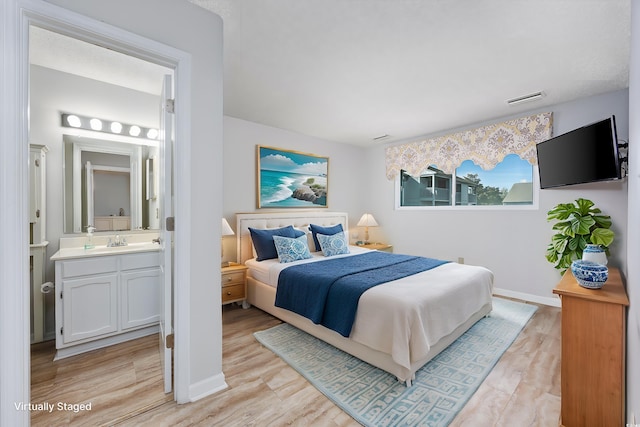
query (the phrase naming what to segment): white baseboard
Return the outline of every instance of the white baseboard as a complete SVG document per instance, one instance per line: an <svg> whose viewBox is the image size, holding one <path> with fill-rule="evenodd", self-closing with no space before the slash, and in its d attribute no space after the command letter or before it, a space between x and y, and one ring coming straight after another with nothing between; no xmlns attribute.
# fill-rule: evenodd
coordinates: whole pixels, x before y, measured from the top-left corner
<svg viewBox="0 0 640 427"><path fill-rule="evenodd" d="M189 401L194 402L208 396L224 390L228 388L228 386L225 381L225 375L222 373L216 375L200 381L189 386Z"/></svg>
<svg viewBox="0 0 640 427"><path fill-rule="evenodd" d="M498 296L501 296L509 298L519 299L525 301L556 307L561 307L561 303L559 297L555 296L551 297L544 297L536 295L497 288L493 288L493 293Z"/></svg>

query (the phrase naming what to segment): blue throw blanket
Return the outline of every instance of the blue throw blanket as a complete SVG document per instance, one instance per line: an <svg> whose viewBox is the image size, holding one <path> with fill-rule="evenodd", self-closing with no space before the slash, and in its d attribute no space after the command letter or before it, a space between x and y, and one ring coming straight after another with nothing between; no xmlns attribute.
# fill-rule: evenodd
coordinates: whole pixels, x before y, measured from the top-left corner
<svg viewBox="0 0 640 427"><path fill-rule="evenodd" d="M428 270L448 262L436 259L374 251L354 256L330 259L323 261L291 266L280 272L278 282L275 305L306 317L314 322L336 331L346 337L350 336L360 296L371 287Z"/></svg>

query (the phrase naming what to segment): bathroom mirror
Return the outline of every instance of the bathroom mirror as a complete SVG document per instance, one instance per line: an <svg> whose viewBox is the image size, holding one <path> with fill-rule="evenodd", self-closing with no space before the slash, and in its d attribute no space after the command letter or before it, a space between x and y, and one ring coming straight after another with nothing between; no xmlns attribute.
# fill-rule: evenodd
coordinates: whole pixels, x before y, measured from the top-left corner
<svg viewBox="0 0 640 427"><path fill-rule="evenodd" d="M64 234L84 233L89 225L96 227L96 231L115 231L153 229L159 229L159 220L158 215L159 201L155 194L157 183L157 168L154 168L158 154L157 142L149 141L150 145L98 139L68 135L63 135L64 217Z"/></svg>

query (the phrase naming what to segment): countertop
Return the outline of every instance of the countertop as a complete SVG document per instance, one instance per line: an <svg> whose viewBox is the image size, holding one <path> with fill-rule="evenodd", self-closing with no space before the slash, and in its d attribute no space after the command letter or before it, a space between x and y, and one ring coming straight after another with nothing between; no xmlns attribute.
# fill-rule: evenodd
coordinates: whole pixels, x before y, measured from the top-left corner
<svg viewBox="0 0 640 427"><path fill-rule="evenodd" d="M104 246L97 246L91 249L84 249L84 247L73 247L63 248L57 251L50 259L53 261L76 258L80 258L100 256L108 256L133 253L140 252L159 251L160 245L156 243L148 242L143 242L139 243L130 243L125 246L110 247Z"/></svg>

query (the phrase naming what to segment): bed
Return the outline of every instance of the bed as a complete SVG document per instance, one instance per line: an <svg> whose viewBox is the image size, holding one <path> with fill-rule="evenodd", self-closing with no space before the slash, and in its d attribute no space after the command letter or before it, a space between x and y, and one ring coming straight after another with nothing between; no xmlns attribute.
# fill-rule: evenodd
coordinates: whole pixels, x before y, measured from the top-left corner
<svg viewBox="0 0 640 427"><path fill-rule="evenodd" d="M277 258L257 261L249 228L263 230L290 226L306 232L311 224L326 227L341 225L348 236L348 214L340 212L315 211L243 214L236 214L237 259L248 267L247 284L247 303L260 309L364 361L392 374L410 387L416 371L460 336L480 319L490 313L493 278L492 272L485 268L448 262L423 272L375 286L365 291L360 298L350 334L346 337L301 315L275 305L278 277L285 268L304 263L321 263L333 257L325 257L321 252L312 252L312 259L280 264ZM349 246L349 253L338 257L362 256L371 251L355 246ZM313 241L309 235L309 247L313 250Z"/></svg>

